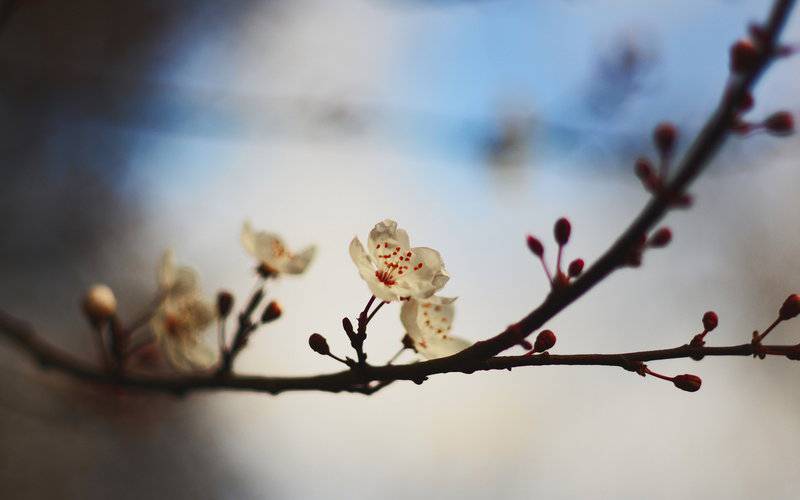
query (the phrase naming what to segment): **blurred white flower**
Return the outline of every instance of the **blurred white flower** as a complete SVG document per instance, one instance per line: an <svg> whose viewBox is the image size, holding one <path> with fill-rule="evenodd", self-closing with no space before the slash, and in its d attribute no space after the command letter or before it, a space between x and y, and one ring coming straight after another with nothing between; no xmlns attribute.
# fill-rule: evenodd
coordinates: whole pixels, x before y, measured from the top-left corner
<svg viewBox="0 0 800 500"><path fill-rule="evenodd" d="M304 249L299 254L294 254L288 250L280 237L275 234L263 231L255 231L249 221L245 221L241 233L241 241L246 251L258 260L260 264L264 266L268 272L276 274L299 274L305 271L316 252L316 247L312 245Z"/></svg>
<svg viewBox="0 0 800 500"><path fill-rule="evenodd" d="M375 225L368 238L368 254L357 236L352 240L349 249L352 260L356 265L362 278L366 281L373 294L378 298L387 302L409 297L422 299L430 297L444 286L449 279L440 255L436 250L424 247L410 248L409 237L405 230L397 228L397 222L387 219Z"/></svg>
<svg viewBox="0 0 800 500"><path fill-rule="evenodd" d="M434 296L423 300L410 299L401 306L401 320L406 332L413 342L415 350L422 356L428 359L443 357L457 353L471 345L469 341L449 335L454 315L454 298Z"/></svg>
<svg viewBox="0 0 800 500"><path fill-rule="evenodd" d="M199 279L196 271L192 268L188 266L176 266L175 262L174 253L170 248L164 252L157 271L157 282L161 293L165 297L170 297L174 298L179 296L186 295L195 294L199 292Z"/></svg>
<svg viewBox="0 0 800 500"><path fill-rule="evenodd" d="M216 362L217 354L202 342L202 335L213 322L216 315L214 305L201 297L198 277L195 270L186 266L175 267L174 257L171 251L166 251L158 269L158 282L163 297L150 323L156 342L170 364L177 369L188 370L208 368Z"/></svg>

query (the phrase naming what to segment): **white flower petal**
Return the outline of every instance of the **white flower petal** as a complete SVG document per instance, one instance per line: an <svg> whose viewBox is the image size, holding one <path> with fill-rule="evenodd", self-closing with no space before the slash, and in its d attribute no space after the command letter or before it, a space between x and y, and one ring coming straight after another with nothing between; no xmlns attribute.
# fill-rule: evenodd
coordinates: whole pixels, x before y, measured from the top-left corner
<svg viewBox="0 0 800 500"><path fill-rule="evenodd" d="M287 260L283 268L278 271L290 274L300 274L304 272L313 258L316 252L316 246L310 246Z"/></svg>
<svg viewBox="0 0 800 500"><path fill-rule="evenodd" d="M408 268L404 274L397 279L400 296L408 296L421 299L430 297L443 288L449 279L439 252L433 249L425 247L418 247L410 250L411 257L407 263Z"/></svg>
<svg viewBox="0 0 800 500"><path fill-rule="evenodd" d="M158 345L171 365L177 369L184 370L206 368L215 362L215 352L209 349L202 341L202 335L215 319L215 310L212 304L195 295L186 295L163 302L150 322L151 328Z"/></svg>
<svg viewBox="0 0 800 500"><path fill-rule="evenodd" d="M373 276L373 277L365 279L371 292L377 298L385 302L390 302L399 300L401 296L397 294L393 287L388 287Z"/></svg>
<svg viewBox="0 0 800 500"><path fill-rule="evenodd" d="M404 230L398 229L395 221L387 219L375 225L369 235L368 242L368 247L370 254L376 261L380 261L381 257L395 252L405 252L410 248L408 233Z"/></svg>
<svg viewBox="0 0 800 500"><path fill-rule="evenodd" d="M465 349L471 345L471 342L457 337L448 337L445 339L436 338L432 339L426 339L425 345L421 346L415 343L418 353L423 357L427 359L434 359L449 356L457 353Z"/></svg>
<svg viewBox="0 0 800 500"><path fill-rule="evenodd" d="M175 282L175 261L173 249L167 249L162 255L157 271L157 282L160 290L169 290Z"/></svg>
<svg viewBox="0 0 800 500"><path fill-rule="evenodd" d="M311 246L296 255L289 251L279 235L263 231L255 231L247 220L243 226L241 237L242 244L246 251L256 258L259 262L277 273L294 274L300 274L305 270L315 254L316 248Z"/></svg>
<svg viewBox="0 0 800 500"><path fill-rule="evenodd" d="M417 321L418 301L411 299L403 302L400 313L401 322L406 332L416 343L424 337Z"/></svg>
<svg viewBox="0 0 800 500"><path fill-rule="evenodd" d="M376 269L370 257L366 252L362 244L358 238L354 237L350 244L349 249L350 256L357 268L362 279L369 281L369 279L374 278Z"/></svg>
<svg viewBox="0 0 800 500"><path fill-rule="evenodd" d="M443 298L431 297L438 300L423 300L418 302L416 320L423 337L428 338L438 337L441 338L446 338L451 330L455 311L455 307L452 300L446 303Z"/></svg>
<svg viewBox="0 0 800 500"><path fill-rule="evenodd" d="M197 272L192 268L188 266L176 266L173 250L166 250L163 255L157 270L157 280L159 289L162 293L167 294L167 298L174 297L196 293L199 289L199 278Z"/></svg>
<svg viewBox="0 0 800 500"><path fill-rule="evenodd" d="M455 298L439 297L435 296L425 300L408 299L401 308L401 321L407 333L414 342L415 348L420 355L428 359L432 359L452 355L471 345L469 341L449 335L454 315L454 304Z"/></svg>
<svg viewBox="0 0 800 500"><path fill-rule="evenodd" d="M256 255L256 243L255 232L249 220L247 220L243 223L242 230L240 236L240 240L243 246L248 253L255 257Z"/></svg>

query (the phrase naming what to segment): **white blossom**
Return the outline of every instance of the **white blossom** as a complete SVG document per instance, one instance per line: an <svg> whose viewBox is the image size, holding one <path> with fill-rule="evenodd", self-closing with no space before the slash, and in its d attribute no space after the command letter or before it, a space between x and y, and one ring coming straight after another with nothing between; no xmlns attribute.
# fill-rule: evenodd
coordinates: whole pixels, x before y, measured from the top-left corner
<svg viewBox="0 0 800 500"><path fill-rule="evenodd" d="M405 230L397 228L397 222L388 219L376 224L370 233L367 243L368 253L358 238L354 236L349 248L350 255L360 274L376 297L387 302L411 297L421 299L430 297L444 286L449 278L439 252L427 247L410 248L409 237Z"/></svg>
<svg viewBox="0 0 800 500"><path fill-rule="evenodd" d="M422 356L428 359L450 356L470 346L471 342L450 335L455 309L454 302L456 298L434 296L427 299L408 299L401 308L401 321L408 335L413 341L415 350Z"/></svg>
<svg viewBox="0 0 800 500"><path fill-rule="evenodd" d="M176 266L172 252L166 251L158 269L158 284L162 294L162 299L150 323L156 342L170 364L177 369L188 370L208 368L216 362L217 356L203 341L203 334L214 321L216 316L214 305L202 297L197 272L189 266Z"/></svg>
<svg viewBox="0 0 800 500"><path fill-rule="evenodd" d="M278 274L300 274L305 271L316 252L316 247L312 245L307 247L300 252L296 254L289 251L281 238L275 234L263 231L255 231L249 221L244 221L241 233L241 241L246 251L256 259L271 272Z"/></svg>

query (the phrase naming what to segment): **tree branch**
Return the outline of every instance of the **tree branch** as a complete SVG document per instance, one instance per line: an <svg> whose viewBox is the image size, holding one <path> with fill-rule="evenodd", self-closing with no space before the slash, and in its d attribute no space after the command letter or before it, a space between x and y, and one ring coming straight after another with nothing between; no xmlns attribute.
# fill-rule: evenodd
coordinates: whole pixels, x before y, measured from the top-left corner
<svg viewBox="0 0 800 500"><path fill-rule="evenodd" d="M653 197L638 216L609 249L571 285L555 293L551 293L541 305L516 324L492 338L476 344L454 356L460 358L488 358L516 345L520 339L531 334L621 266L642 235L646 235L667 213L675 197L680 195L704 169L729 135L738 105L754 85L776 56L776 45L794 2L793 0L777 0L773 6L767 22L764 26L764 49L758 52L758 56L748 72L735 78L724 93L720 103L679 163L676 175L660 194Z"/></svg>
<svg viewBox="0 0 800 500"><path fill-rule="evenodd" d="M403 365L367 366L356 371L348 370L323 375L296 377L274 377L231 374L222 377L209 372L183 376L157 376L133 373L120 374L106 371L85 362L51 345L35 335L28 325L0 311L0 330L23 351L45 368L56 369L79 380L118 387L169 393L180 395L199 390L234 390L264 392L276 395L283 392L297 391L350 392L370 395L396 381L405 380L421 383L430 375L455 372L466 373L481 371L511 369L515 367L563 365L592 366L614 366L636 371L638 363L667 359L698 358L704 356L754 356L760 354L774 356L800 356L800 346L744 344L720 347L710 347L685 345L669 349L610 354L549 354L494 357L482 360L464 359L454 366L448 357Z"/></svg>
<svg viewBox="0 0 800 500"><path fill-rule="evenodd" d="M183 376L162 376L107 371L89 364L51 345L35 335L29 326L0 311L0 330L22 350L46 368L53 368L81 380L123 387L180 394L196 390L249 390L276 394L287 391L309 390L371 394L398 380L409 380L421 383L430 375L452 372L471 373L477 371L507 369L523 366L576 365L615 366L642 373L644 362L667 359L691 358L699 359L705 356L786 356L792 359L800 358L800 346L762 346L757 338L752 343L722 347L707 347L700 345L685 345L669 349L612 354L597 354L497 356L501 352L516 345L616 270L625 265L626 259L644 236L667 214L675 200L705 168L731 132L738 106L778 53L777 40L795 1L776 0L767 22L761 27L757 55L747 71L733 76L718 106L678 164L674 177L650 201L634 221L599 259L579 278L571 284L555 288L538 307L518 322L496 336L477 343L453 356L405 365L373 366L365 363L366 356L360 353L358 368L324 375L297 377L244 376L229 372L236 350L232 348L220 374L206 372Z"/></svg>

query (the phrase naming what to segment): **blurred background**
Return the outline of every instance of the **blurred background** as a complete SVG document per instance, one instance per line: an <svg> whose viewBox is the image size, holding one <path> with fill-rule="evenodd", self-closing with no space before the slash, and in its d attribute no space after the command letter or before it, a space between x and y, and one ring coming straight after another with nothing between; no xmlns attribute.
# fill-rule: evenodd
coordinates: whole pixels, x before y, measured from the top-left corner
<svg viewBox="0 0 800 500"><path fill-rule="evenodd" d="M764 18L769 1L343 0L210 1L3 0L0 17L0 308L30 321L49 340L90 359L93 345L77 304L86 286L101 280L115 288L124 318L135 317L154 294L156 261L166 246L201 272L208 296L224 286L244 296L254 284L253 265L237 241L243 219L283 235L291 247L318 244L318 257L304 276L284 278L268 290L285 308L281 320L260 332L237 362L239 372L301 375L340 369L307 349L307 334L323 332L336 352L347 352L339 320L360 311L369 295L348 256L347 244L386 217L395 219L410 232L413 245L438 248L452 277L443 294L459 296L454 333L475 341L492 335L533 308L547 293L547 284L523 240L529 231L548 240L554 219L569 214L575 231L567 255L594 261L648 199L631 170L636 155L653 154L649 130L663 118L677 123L686 145L715 104L727 78L727 48L751 20ZM800 430L797 364L786 360L719 359L667 361L650 365L668 374L697 373L705 383L696 395L677 391L670 384L609 368L553 367L480 374L435 376L421 386L399 382L372 397L322 394L195 394L182 399L157 395L116 394L40 371L4 342L0 350L0 486L4 498L406 498L415 494L436 498L795 498ZM676 346L699 331L702 313L713 308L722 318L711 344L741 343L770 323L786 294L800 290L800 255L798 138L735 138L692 189L696 207L668 217L676 238L667 250L647 254L643 269L618 272L548 325L560 336L555 352L612 352ZM754 119L781 108L800 112L797 58L777 64L758 87ZM395 353L401 334L398 305L389 305L376 318L367 343L371 361L380 362ZM776 342L798 342L800 327L790 322L773 334ZM786 40L800 39L800 13L791 20Z"/></svg>

